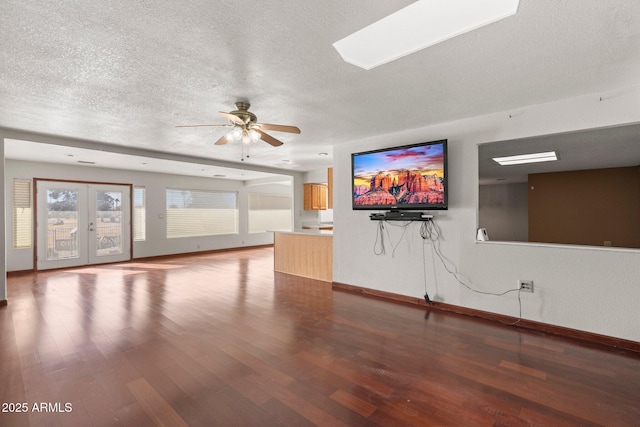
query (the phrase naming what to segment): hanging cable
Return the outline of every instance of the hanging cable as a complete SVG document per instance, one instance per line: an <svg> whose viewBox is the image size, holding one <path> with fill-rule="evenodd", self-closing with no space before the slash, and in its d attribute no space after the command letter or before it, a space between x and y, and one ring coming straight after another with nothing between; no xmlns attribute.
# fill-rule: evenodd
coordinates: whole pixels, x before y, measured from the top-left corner
<svg viewBox="0 0 640 427"><path fill-rule="evenodd" d="M510 289L500 293L481 291L474 288L462 280L465 279L471 283L470 279L458 272L454 264L443 255L440 249L440 240L441 232L435 220L423 222L420 228L420 234L422 239L430 241L433 252L437 255L446 271L453 276L458 283L467 289L475 293L494 296L502 296L512 292L518 292L519 316L515 322L500 322L509 325L514 325L518 323L522 320L522 305L520 296L521 288L516 288ZM425 274L425 293L426 291L426 272Z"/></svg>
<svg viewBox="0 0 640 427"><path fill-rule="evenodd" d="M390 222L385 221L387 224L395 227L399 227L403 228L402 234L401 235L397 243L396 242L395 246L391 240L391 237L389 233L389 229L387 229L387 233L389 241L391 242L392 248L392 258L395 258L395 252L397 248L403 239L405 234L408 227L412 222L413 221L408 221L405 223L401 224L397 224Z"/></svg>
<svg viewBox="0 0 640 427"><path fill-rule="evenodd" d="M425 244L424 240L423 238L422 249L422 257L424 285L424 289L425 293L424 296L425 302L429 305L431 305L431 300L428 294L427 287L427 273L425 257L425 248L424 250Z"/></svg>
<svg viewBox="0 0 640 427"><path fill-rule="evenodd" d="M374 255L382 255L386 254L385 239L385 231L386 233L386 239L390 242L392 250L391 254L393 259L395 256L395 252L400 243L403 239L406 232L407 227L411 224L411 221L408 221L402 224L396 224L386 221L379 221L377 229L376 238L374 245ZM384 224L391 226L398 227L402 227L403 229L402 233L399 239L395 244L393 243L389 229L384 227Z"/></svg>
<svg viewBox="0 0 640 427"><path fill-rule="evenodd" d="M373 250L375 255L384 255L385 253L384 236L384 228L383 221L379 221L377 225L376 239L375 241ZM380 246L380 250L377 250L378 244L379 242Z"/></svg>

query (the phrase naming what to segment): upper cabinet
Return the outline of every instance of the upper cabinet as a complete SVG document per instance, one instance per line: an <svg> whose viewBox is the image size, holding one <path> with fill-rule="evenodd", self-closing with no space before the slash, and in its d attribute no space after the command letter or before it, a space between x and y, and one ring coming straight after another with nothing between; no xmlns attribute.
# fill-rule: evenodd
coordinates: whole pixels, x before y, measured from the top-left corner
<svg viewBox="0 0 640 427"><path fill-rule="evenodd" d="M304 210L327 210L327 196L328 192L327 185L323 184L312 183L304 184Z"/></svg>

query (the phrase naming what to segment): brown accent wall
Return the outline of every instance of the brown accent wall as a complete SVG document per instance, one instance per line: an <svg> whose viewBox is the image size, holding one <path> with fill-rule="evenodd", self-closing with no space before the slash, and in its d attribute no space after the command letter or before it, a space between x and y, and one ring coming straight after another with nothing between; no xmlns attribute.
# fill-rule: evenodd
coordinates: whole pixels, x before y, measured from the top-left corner
<svg viewBox="0 0 640 427"><path fill-rule="evenodd" d="M530 174L528 178L529 188L528 195L529 241L534 242L559 243L603 246L607 245L618 247L640 248L640 166L537 174Z"/></svg>

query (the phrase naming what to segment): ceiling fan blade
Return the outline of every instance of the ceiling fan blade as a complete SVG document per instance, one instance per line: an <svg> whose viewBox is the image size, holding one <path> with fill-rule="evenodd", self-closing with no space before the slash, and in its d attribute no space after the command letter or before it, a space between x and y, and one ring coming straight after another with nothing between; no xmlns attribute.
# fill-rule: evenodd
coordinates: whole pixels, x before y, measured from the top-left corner
<svg viewBox="0 0 640 427"><path fill-rule="evenodd" d="M253 129L260 134L262 140L275 147L282 145L283 145L283 142L267 134L257 127L256 129Z"/></svg>
<svg viewBox="0 0 640 427"><path fill-rule="evenodd" d="M239 117L233 114L224 112L220 112L221 115L234 123L239 124L243 124L246 122Z"/></svg>
<svg viewBox="0 0 640 427"><path fill-rule="evenodd" d="M202 127L232 127L235 125L227 124L198 124L196 125L179 125L174 127L179 128L183 128Z"/></svg>
<svg viewBox="0 0 640 427"><path fill-rule="evenodd" d="M267 124L261 123L256 125L260 127L260 129L267 130L292 133L298 134L302 133L298 127L292 126L273 124Z"/></svg>
<svg viewBox="0 0 640 427"><path fill-rule="evenodd" d="M226 137L226 135L224 135L216 141L214 145L224 145L228 143L228 141Z"/></svg>

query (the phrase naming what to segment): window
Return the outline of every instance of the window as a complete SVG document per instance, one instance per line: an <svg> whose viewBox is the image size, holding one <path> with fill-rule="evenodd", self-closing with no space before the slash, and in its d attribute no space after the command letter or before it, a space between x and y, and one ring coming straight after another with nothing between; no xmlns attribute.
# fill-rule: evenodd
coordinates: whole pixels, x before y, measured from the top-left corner
<svg viewBox="0 0 640 427"><path fill-rule="evenodd" d="M14 179L13 188L13 248L17 249L32 248L32 206L31 181L24 179Z"/></svg>
<svg viewBox="0 0 640 427"><path fill-rule="evenodd" d="M175 189L166 189L166 238L172 238L229 234L238 234L238 226L237 192L227 192Z"/></svg>
<svg viewBox="0 0 640 427"><path fill-rule="evenodd" d="M134 187L133 192L133 241L146 241L146 195L144 187Z"/></svg>
<svg viewBox="0 0 640 427"><path fill-rule="evenodd" d="M291 230L292 226L292 201L290 196L282 195L255 194L253 193L249 195L249 211L248 215L249 225L249 233L256 233L265 232L268 230Z"/></svg>

